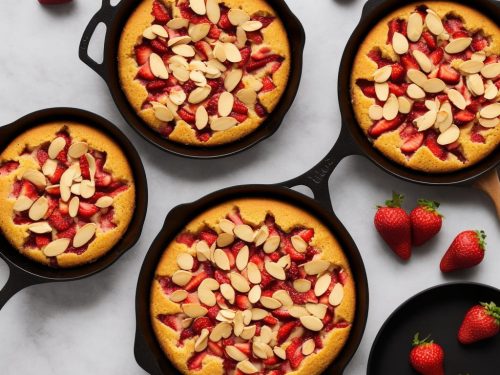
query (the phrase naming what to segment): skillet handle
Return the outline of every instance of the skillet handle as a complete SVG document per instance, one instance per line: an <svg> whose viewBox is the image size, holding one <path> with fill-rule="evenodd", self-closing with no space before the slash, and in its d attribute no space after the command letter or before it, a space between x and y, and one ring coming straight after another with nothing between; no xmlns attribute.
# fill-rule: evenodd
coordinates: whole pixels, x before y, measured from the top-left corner
<svg viewBox="0 0 500 375"><path fill-rule="evenodd" d="M108 31L115 12L114 11L114 7L111 5L110 0L102 0L102 4L100 9L92 18L86 28L81 39L79 49L79 59L86 64L104 79L106 79L105 74L104 63L98 63L89 56L88 49L90 41L97 27L102 21L106 26L106 32Z"/></svg>
<svg viewBox="0 0 500 375"><path fill-rule="evenodd" d="M386 0L368 0L363 7L362 12L362 18L364 17L377 6L385 1Z"/></svg>
<svg viewBox="0 0 500 375"><path fill-rule="evenodd" d="M9 263L9 271L10 269L9 277L6 283L0 292L0 311L9 300L12 297L18 292L27 287L38 283L35 279L28 274L25 273Z"/></svg>
<svg viewBox="0 0 500 375"><path fill-rule="evenodd" d="M330 196L328 182L331 175L340 162L347 156L360 154L357 146L345 126L342 126L338 140L327 156L314 167L302 175L293 179L284 182L279 185L291 188L302 185L309 187L312 191L315 198L325 205L325 209L333 213L333 209Z"/></svg>
<svg viewBox="0 0 500 375"><path fill-rule="evenodd" d="M495 206L498 218L500 221L500 180L499 175L496 169L493 170L482 176L475 182L473 186L478 189L486 193L490 198Z"/></svg>

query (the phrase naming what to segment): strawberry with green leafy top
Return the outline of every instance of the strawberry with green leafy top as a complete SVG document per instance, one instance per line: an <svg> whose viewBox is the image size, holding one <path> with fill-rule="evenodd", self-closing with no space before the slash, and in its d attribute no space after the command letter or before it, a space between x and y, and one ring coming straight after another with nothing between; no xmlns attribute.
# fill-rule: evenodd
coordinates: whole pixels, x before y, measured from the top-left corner
<svg viewBox="0 0 500 375"><path fill-rule="evenodd" d="M416 333L412 343L413 347L410 353L409 361L412 367L419 373L423 375L444 375L444 352L443 348L432 340L429 341L429 336L422 340L419 337L419 333Z"/></svg>
<svg viewBox="0 0 500 375"><path fill-rule="evenodd" d="M437 210L440 205L438 202L421 199L418 200L418 206L410 214L412 230L412 237L413 245L420 246L435 236L440 230L442 226L442 216Z"/></svg>
<svg viewBox="0 0 500 375"><path fill-rule="evenodd" d="M479 264L484 259L486 235L484 231L477 231L469 230L461 233L456 237L443 257L440 264L440 268L442 272L450 272L458 270L470 268Z"/></svg>
<svg viewBox="0 0 500 375"><path fill-rule="evenodd" d="M500 307L497 307L493 301L489 303L481 303L472 307L472 308L468 310L460 327L458 334L458 339L461 344L471 344L497 335L500 331Z"/></svg>

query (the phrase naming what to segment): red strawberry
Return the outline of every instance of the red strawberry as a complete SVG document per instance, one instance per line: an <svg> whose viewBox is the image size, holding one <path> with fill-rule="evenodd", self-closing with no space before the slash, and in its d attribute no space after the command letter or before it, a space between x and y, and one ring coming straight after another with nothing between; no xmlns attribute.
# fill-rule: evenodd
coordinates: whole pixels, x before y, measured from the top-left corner
<svg viewBox="0 0 500 375"><path fill-rule="evenodd" d="M218 25L220 28L227 31L232 29L233 27L233 26L230 21L227 13L223 13L222 15L221 13L220 19Z"/></svg>
<svg viewBox="0 0 500 375"><path fill-rule="evenodd" d="M280 345L286 341L286 340L290 335L294 329L300 325L298 321L294 321L283 324L279 329L277 335L277 340L279 345Z"/></svg>
<svg viewBox="0 0 500 375"><path fill-rule="evenodd" d="M384 119L380 120L372 126L369 130L369 135L374 138L379 136L384 133L395 129L403 122L403 116L399 115L396 118L390 121Z"/></svg>
<svg viewBox="0 0 500 375"><path fill-rule="evenodd" d="M207 278L208 276L206 272L202 271L202 272L196 275L190 280L188 284L184 286L184 289L189 292L193 292L196 290L203 280Z"/></svg>
<svg viewBox="0 0 500 375"><path fill-rule="evenodd" d="M477 143L485 143L486 141L486 140L482 134L478 133L472 133L470 137L472 142Z"/></svg>
<svg viewBox="0 0 500 375"><path fill-rule="evenodd" d="M185 244L186 245L189 247L191 247L195 241L195 237L192 233L186 232L182 232L184 233L179 234L176 239L176 242Z"/></svg>
<svg viewBox="0 0 500 375"><path fill-rule="evenodd" d="M262 118L266 117L268 113L264 106L259 102L257 102L256 104L255 102L254 109L255 113L261 118Z"/></svg>
<svg viewBox="0 0 500 375"><path fill-rule="evenodd" d="M489 43L487 38L484 37L481 33L477 32L477 33L473 35L473 39L471 45L473 51L480 51L487 47L488 47Z"/></svg>
<svg viewBox="0 0 500 375"><path fill-rule="evenodd" d="M207 354L207 353L208 352L204 351L203 352L194 354L187 362L188 369L191 370L195 371L201 369L203 360Z"/></svg>
<svg viewBox="0 0 500 375"><path fill-rule="evenodd" d="M356 83L360 88L365 96L372 98L376 98L376 93L375 88L373 82L366 80L358 80Z"/></svg>
<svg viewBox="0 0 500 375"><path fill-rule="evenodd" d="M154 80L155 78L150 68L149 61L140 67L140 68L137 74L138 76L139 77L146 80Z"/></svg>
<svg viewBox="0 0 500 375"><path fill-rule="evenodd" d="M47 151L43 150L44 149L39 149L37 152L37 159L41 167L42 166L43 166L46 161L47 161L49 157Z"/></svg>
<svg viewBox="0 0 500 375"><path fill-rule="evenodd" d="M250 343L248 342L244 343L235 343L234 346L243 353L250 357L251 353Z"/></svg>
<svg viewBox="0 0 500 375"><path fill-rule="evenodd" d="M208 347L211 352L215 355L222 357L224 356L224 351L222 347L223 346L209 340L208 343Z"/></svg>
<svg viewBox="0 0 500 375"><path fill-rule="evenodd" d="M37 200L39 196L36 188L35 185L28 181L27 180L23 180L21 189L19 195L21 196L25 196L33 200Z"/></svg>
<svg viewBox="0 0 500 375"><path fill-rule="evenodd" d="M251 54L251 49L250 47L246 47L242 49L241 48L240 52L242 59L238 64L238 68L241 68L245 66L248 62L250 58Z"/></svg>
<svg viewBox="0 0 500 375"><path fill-rule="evenodd" d="M219 28L215 25L213 23L208 34L208 37L212 39L218 40L221 34L221 32Z"/></svg>
<svg viewBox="0 0 500 375"><path fill-rule="evenodd" d="M44 234L40 235L36 235L35 237L35 241L36 245L38 248L42 248L49 244L51 240L51 237L48 236L50 235Z"/></svg>
<svg viewBox="0 0 500 375"><path fill-rule="evenodd" d="M476 115L466 110L463 110L458 112L452 117L454 117L454 121L457 126L462 126L474 121Z"/></svg>
<svg viewBox="0 0 500 375"><path fill-rule="evenodd" d="M418 202L418 206L410 214L412 230L412 237L413 245L420 246L435 236L440 231L442 224L442 216L437 210L440 204L438 202L419 199Z"/></svg>
<svg viewBox="0 0 500 375"><path fill-rule="evenodd" d="M152 53L152 52L151 48L145 45L140 45L135 47L135 52L136 60L139 66L143 65L150 60L149 59L149 58Z"/></svg>
<svg viewBox="0 0 500 375"><path fill-rule="evenodd" d="M199 235L200 239L205 241L210 247L217 239L218 235L214 231L208 230L204 230L199 233Z"/></svg>
<svg viewBox="0 0 500 375"><path fill-rule="evenodd" d="M56 184L59 182L61 177L65 170L65 167L63 166L64 165L58 164L55 171L53 175L49 177L49 179L52 184Z"/></svg>
<svg viewBox="0 0 500 375"><path fill-rule="evenodd" d="M233 112L240 114L247 115L248 113L248 109L246 105L237 99L235 97L235 100L233 106Z"/></svg>
<svg viewBox="0 0 500 375"><path fill-rule="evenodd" d="M424 135L422 132L418 132L409 137L404 143L401 147L401 151L405 153L411 153L415 152L418 148L420 148L423 143L424 139Z"/></svg>
<svg viewBox="0 0 500 375"><path fill-rule="evenodd" d="M70 228L74 221L72 218L67 215L65 215L61 214L59 210L56 209L48 219L49 224L58 231L64 231Z"/></svg>
<svg viewBox="0 0 500 375"><path fill-rule="evenodd" d="M436 132L432 131L428 131L424 142L425 146L427 146L433 154L437 157L442 160L445 160L447 157L447 151L442 146L437 143L437 136Z"/></svg>
<svg viewBox="0 0 500 375"><path fill-rule="evenodd" d="M409 360L412 367L419 373L423 375L444 375L444 351L441 346L433 341L428 341L429 337L422 340L419 339L419 334L417 333L413 339L413 347L409 356Z"/></svg>
<svg viewBox="0 0 500 375"><path fill-rule="evenodd" d="M161 39L155 39L150 42L151 43L151 47L155 53L160 54L160 55L165 53L168 52L168 48L165 42L161 41Z"/></svg>
<svg viewBox="0 0 500 375"><path fill-rule="evenodd" d="M76 225L72 225L70 228L64 231L59 232L57 235L58 238L70 238L70 239L74 237L76 233Z"/></svg>
<svg viewBox="0 0 500 375"><path fill-rule="evenodd" d="M219 284L223 284L225 283L229 284L231 283L229 278L222 272L218 270L216 270L215 273L215 278Z"/></svg>
<svg viewBox="0 0 500 375"><path fill-rule="evenodd" d="M260 92L263 93L271 91L275 89L276 87L270 77L267 76L263 78L262 81L263 86Z"/></svg>
<svg viewBox="0 0 500 375"><path fill-rule="evenodd" d="M452 85L455 85L460 81L461 77L460 73L454 69L449 65L444 64L440 66L438 74L438 78L439 78L445 82Z"/></svg>
<svg viewBox="0 0 500 375"><path fill-rule="evenodd" d="M401 64L397 63L395 64L393 64L392 67L391 80L394 82L401 82L404 80L406 71L404 67Z"/></svg>
<svg viewBox="0 0 500 375"><path fill-rule="evenodd" d="M440 264L440 268L442 272L449 272L473 267L480 263L484 257L486 235L484 231L471 231L465 231L461 233L456 237L443 257Z"/></svg>
<svg viewBox="0 0 500 375"><path fill-rule="evenodd" d="M166 24L171 18L165 7L158 1L154 1L153 6L152 14L154 17L156 22L163 24Z"/></svg>
<svg viewBox="0 0 500 375"><path fill-rule="evenodd" d="M401 63L402 63L406 70L413 69L420 70L420 66L419 65L415 59L411 54L407 53L407 54L401 56L400 59Z"/></svg>
<svg viewBox="0 0 500 375"><path fill-rule="evenodd" d="M271 16L255 15L253 17L252 15L252 20L258 21L262 23L262 28L265 28L269 26L275 19L275 17Z"/></svg>
<svg viewBox="0 0 500 375"><path fill-rule="evenodd" d="M51 187L47 187L46 190L47 194L54 196L60 196L60 190L59 186L55 186Z"/></svg>
<svg viewBox="0 0 500 375"><path fill-rule="evenodd" d="M247 37L250 42L257 45L262 44L263 40L263 37L261 32L259 31L255 31L251 32L247 32Z"/></svg>
<svg viewBox="0 0 500 375"><path fill-rule="evenodd" d="M146 85L147 90L150 91L156 91L164 89L166 86L167 88L167 81L163 80L153 80L155 81L148 82Z"/></svg>
<svg viewBox="0 0 500 375"><path fill-rule="evenodd" d="M444 56L444 50L441 48L437 48L439 49L434 50L429 57L433 64L437 66L438 65L440 64Z"/></svg>
<svg viewBox="0 0 500 375"><path fill-rule="evenodd" d="M314 229L305 229L296 234L299 235L305 241L309 243L314 236Z"/></svg>
<svg viewBox="0 0 500 375"><path fill-rule="evenodd" d="M481 303L472 307L468 310L460 327L458 334L458 339L461 344L471 344L497 335L500 331L500 308L493 302L488 303Z"/></svg>
<svg viewBox="0 0 500 375"><path fill-rule="evenodd" d="M288 359L292 368L293 369L294 369L298 368L304 357L301 351L302 340L298 337L297 337L292 340L291 344L287 347L286 352L287 359Z"/></svg>
<svg viewBox="0 0 500 375"><path fill-rule="evenodd" d="M437 46L436 40L434 36L428 31L426 31L422 33L422 36L425 41L426 42L428 47L432 50L435 50Z"/></svg>
<svg viewBox="0 0 500 375"><path fill-rule="evenodd" d="M93 204L85 202L80 202L78 211L78 215L82 217L88 218L92 216L98 212L99 208Z"/></svg>
<svg viewBox="0 0 500 375"><path fill-rule="evenodd" d="M187 111L186 109L182 108L178 111L179 118L180 116L181 118L181 119L190 124L194 124L195 122L195 115Z"/></svg>
<svg viewBox="0 0 500 375"><path fill-rule="evenodd" d="M207 317L198 317L193 323L192 327L197 334L200 334L202 330L206 328L213 327L213 324L211 320Z"/></svg>
<svg viewBox="0 0 500 375"><path fill-rule="evenodd" d="M401 259L406 260L411 257L411 224L409 215L401 207L403 196L395 192L394 191L392 200L388 200L385 207L379 207L375 216L374 223L377 230L388 245Z"/></svg>
<svg viewBox="0 0 500 375"><path fill-rule="evenodd" d="M202 59L204 61L208 60L208 58L211 54L212 50L209 44L205 41L199 41L195 43L195 48L198 53Z"/></svg>
<svg viewBox="0 0 500 375"><path fill-rule="evenodd" d="M239 308L243 310L247 309L252 308L252 305L246 295L237 295L235 299L235 303Z"/></svg>
<svg viewBox="0 0 500 375"><path fill-rule="evenodd" d="M270 315L267 315L263 320L264 324L268 325L269 326L273 326L277 324L278 322L278 320L274 317Z"/></svg>

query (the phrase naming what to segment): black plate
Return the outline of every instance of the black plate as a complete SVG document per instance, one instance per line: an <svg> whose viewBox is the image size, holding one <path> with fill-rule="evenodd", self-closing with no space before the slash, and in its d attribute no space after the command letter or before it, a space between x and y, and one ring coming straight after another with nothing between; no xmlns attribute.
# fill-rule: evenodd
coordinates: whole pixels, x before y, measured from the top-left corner
<svg viewBox="0 0 500 375"><path fill-rule="evenodd" d="M405 302L389 317L380 330L373 344L368 363L367 375L387 375L391 374L404 375L412 375L416 374L409 364L408 360L413 336L418 331L423 338L431 333L433 339L443 347L445 352L445 374L454 374L487 375L500 374L500 335L490 339L468 346L461 345L456 338L459 328L467 310L479 302L488 302L493 301L500 304L500 290L487 285L472 283L450 283L428 289L416 295Z"/></svg>

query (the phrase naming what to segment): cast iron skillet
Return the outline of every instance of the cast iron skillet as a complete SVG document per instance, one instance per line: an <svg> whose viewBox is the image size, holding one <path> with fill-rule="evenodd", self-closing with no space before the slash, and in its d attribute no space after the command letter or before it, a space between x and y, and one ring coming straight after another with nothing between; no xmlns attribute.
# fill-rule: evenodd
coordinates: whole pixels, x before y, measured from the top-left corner
<svg viewBox="0 0 500 375"><path fill-rule="evenodd" d="M51 121L77 121L93 126L106 133L120 145L126 156L133 172L136 190L136 209L128 230L116 245L106 254L93 263L70 269L55 269L39 264L20 254L0 232L0 257L6 261L10 271L9 280L0 292L0 310L10 298L19 291L29 286L37 284L75 280L90 276L105 269L115 262L118 258L137 242L141 234L147 208L147 198L148 194L146 178L142 162L134 146L118 128L105 119L92 113L83 110L72 108L52 108L31 113L6 126L0 127L0 150L4 149L14 138L30 128Z"/></svg>
<svg viewBox="0 0 500 375"><path fill-rule="evenodd" d="M465 346L460 344L457 339L458 330L467 310L479 302L492 302L500 303L500 290L491 286L474 283L448 283L428 289L412 297L395 310L382 326L375 339L369 357L367 375L383 375L388 374L409 375L416 374L409 365L408 358L411 347L411 341L415 333L419 332L422 339L431 333L433 340L443 346L445 353L445 370L447 374L464 374L485 375L494 373L500 366L500 335L490 339L471 345Z"/></svg>
<svg viewBox="0 0 500 375"><path fill-rule="evenodd" d="M129 103L121 88L118 74L117 59L117 50L124 25L141 0L122 0L117 6L111 6L110 0L102 0L102 7L93 17L85 30L80 43L79 54L80 59L104 79L120 112L130 126L151 143L166 151L177 155L195 158L217 158L231 155L249 148L272 135L279 128L285 115L291 106L297 92L302 72L302 56L305 43L305 35L303 27L297 18L290 10L284 0L267 0L283 21L286 28L291 45L291 68L290 75L286 89L280 101L274 110L257 130L240 140L228 144L215 147L203 148L184 145L165 139L143 122ZM104 47L104 61L100 64L93 60L88 54L89 43L96 28L100 23L104 23L107 29Z"/></svg>
<svg viewBox="0 0 500 375"><path fill-rule="evenodd" d="M356 121L350 98L350 77L354 59L359 46L363 41L368 32L384 17L392 11L414 1L388 0L369 0L364 7L360 22L351 36L344 51L341 62L338 79L338 93L342 122L340 136L335 146L321 163L310 171L312 182L320 181L324 176L332 171L343 157L351 155L364 155L379 167L398 178L408 181L422 184L447 186L452 185L468 186L472 185L486 192L495 203L498 215L500 219L500 182L495 169L500 163L500 153L498 149L480 162L468 168L451 173L443 174L429 174L412 170L395 163L374 148ZM475 8L485 14L498 24L500 24L500 3L492 0L476 0L472 2L465 0L454 0ZM327 196L328 190L325 184L325 190L321 193Z"/></svg>

